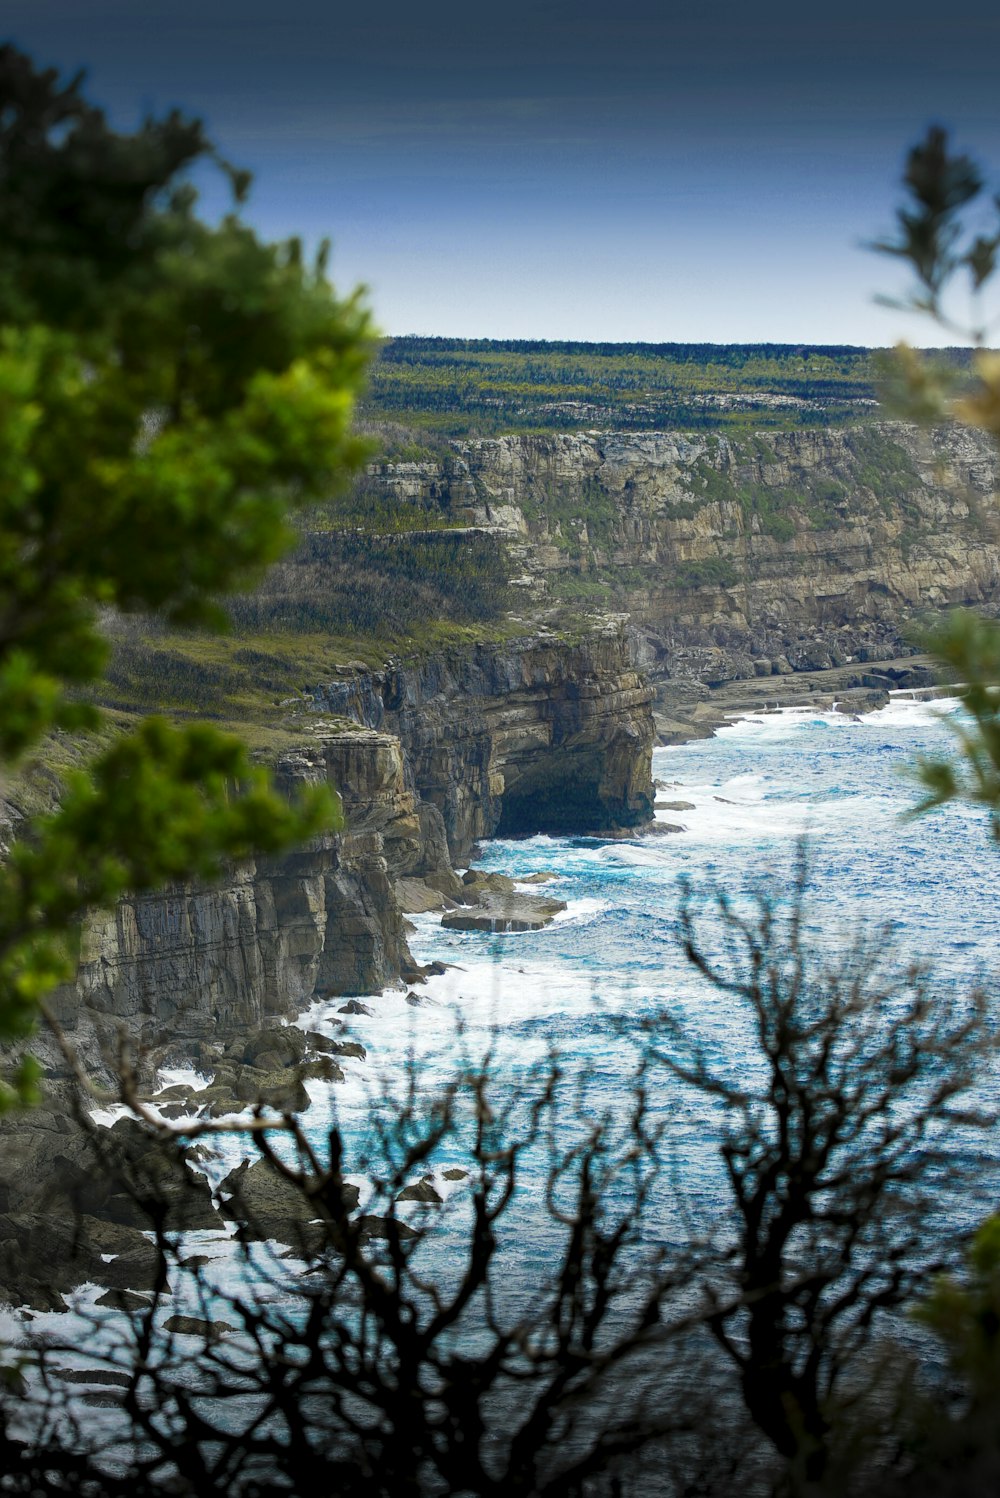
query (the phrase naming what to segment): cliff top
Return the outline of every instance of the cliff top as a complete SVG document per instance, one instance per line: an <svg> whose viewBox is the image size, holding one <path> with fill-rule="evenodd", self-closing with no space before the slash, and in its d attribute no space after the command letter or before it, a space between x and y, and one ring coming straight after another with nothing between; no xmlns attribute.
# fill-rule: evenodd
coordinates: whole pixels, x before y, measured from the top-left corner
<svg viewBox="0 0 1000 1498"><path fill-rule="evenodd" d="M394 438L396 458L407 448L433 450L434 438L548 430L734 430L821 427L856 421L876 413L879 351L851 346L561 343L406 337L385 340L371 369L369 393L361 408L366 417L412 429ZM968 367L968 349L936 351L953 367Z"/></svg>

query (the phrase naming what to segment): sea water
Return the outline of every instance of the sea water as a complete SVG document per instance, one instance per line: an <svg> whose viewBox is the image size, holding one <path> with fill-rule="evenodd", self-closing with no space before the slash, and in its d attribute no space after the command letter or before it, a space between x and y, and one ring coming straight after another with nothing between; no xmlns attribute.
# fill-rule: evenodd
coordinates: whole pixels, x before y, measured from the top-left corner
<svg viewBox="0 0 1000 1498"><path fill-rule="evenodd" d="M573 1091L566 1138L605 1118L624 1132L632 1107L644 1022L667 1010L730 1079L751 1081L760 1058L740 1007L699 978L684 957L677 928L684 880L690 882L708 955L721 939L711 903L721 890L739 906L762 881L779 905L788 900L800 850L808 847L810 933L819 950L833 955L867 926L888 966L926 960L942 987L995 982L1000 856L982 810L957 803L916 819L907 817L920 795L912 770L919 757L948 751L956 702L927 704L901 699L863 718L798 708L737 720L710 739L655 751L658 799L687 805L657 811L657 820L679 830L630 840L543 836L484 844L476 866L521 878L545 870L556 876L539 888L566 901L567 910L542 932L501 934L446 931L435 914L417 917L410 945L419 961L443 960L448 969L419 987L415 1005L397 988L364 1000L371 1013L350 1017L349 1032L367 1048L367 1060L344 1060L344 1083L310 1082L305 1127L320 1154L334 1122L345 1141L348 1177L361 1187L363 1206L386 1207L372 1192L373 1120L391 1129L411 1085L418 1114L471 1061L489 1053L491 1099L516 1132L554 1057ZM663 1128L664 1188L650 1200L647 1237L668 1243L726 1220L727 1188L718 1153L720 1118L717 1106L655 1068L646 1079L651 1122ZM555 1239L545 1200L546 1150L528 1151L499 1259L507 1282L530 1285L547 1272ZM467 1226L463 1183L443 1174L463 1162L461 1139L449 1139L415 1174L430 1173L440 1194L456 1198L429 1241L429 1271L447 1281L451 1248L458 1266ZM253 1278L252 1265L201 1233L190 1243L210 1256L205 1276L225 1292ZM298 1023L344 1035L341 999L314 1005ZM212 1174L217 1181L249 1150L245 1140L219 1136ZM113 1337L114 1313L90 1310L90 1328L97 1323ZM198 1313L194 1287L177 1284L178 1300ZM433 1218L433 1209L405 1205L399 1213ZM965 1211L981 1217L983 1204L972 1200Z"/></svg>
<svg viewBox="0 0 1000 1498"><path fill-rule="evenodd" d="M863 717L799 708L739 719L707 739L654 752L658 800L687 804L657 811L656 820L678 830L630 840L549 836L487 842L476 865L520 879L543 870L557 876L539 888L565 901L568 909L543 931L498 935L444 930L437 914L416 917L411 945L419 961L445 961L449 969L418 989L419 1007L394 990L366 1000L374 1015L351 1020L352 1031L368 1048L368 1063L349 1067L345 1086L315 1089L314 1133L320 1139L332 1101L347 1139L357 1139L378 1110L390 1121L407 1065L427 1099L455 1074L458 1058L489 1054L495 1096L529 1094L553 1056L566 1076L586 1076L577 1104L583 1119L627 1118L644 1022L666 1010L733 1081L747 1080L761 1063L745 1012L695 973L683 955L677 927L683 884L689 882L707 952L722 941L712 903L720 891L738 903L763 888L787 903L803 848L809 864L808 911L812 944L832 957L867 930L886 969L926 961L941 986L992 982L997 947L999 854L982 809L957 803L918 818L909 817L921 793L913 770L920 757L950 751L956 702L924 703L901 697ZM688 1210L708 1223L724 1204L717 1106L661 1074L649 1083L651 1118L665 1127L665 1145ZM310 1010L309 1024L340 1018L336 1001Z"/></svg>
<svg viewBox="0 0 1000 1498"><path fill-rule="evenodd" d="M911 814L921 794L914 770L920 758L952 751L958 702L920 703L902 695L865 717L799 707L736 720L707 739L655 751L653 769L658 783L656 820L671 831L633 839L544 836L484 843L476 866L520 879L544 871L556 876L537 888L566 902L566 910L542 931L504 934L449 931L435 912L415 917L411 947L418 960L449 965L409 996L397 988L363 999L369 1013L349 1017L346 1032L366 1045L367 1060L344 1060L344 1083L310 1082L306 1130L320 1153L334 1122L345 1140L348 1174L362 1190L363 1206L382 1207L370 1194L374 1120L390 1131L412 1085L418 1113L469 1064L489 1054L490 1096L498 1115L510 1107L513 1133L554 1063L568 1080L585 1079L574 1096L575 1122L561 1114L567 1134L606 1118L627 1126L646 1026L666 1012L731 1082L749 1082L762 1063L745 1010L698 975L683 955L677 920L687 882L704 949L712 957L722 944L714 903L721 892L749 913L754 890L787 905L800 858L807 858L810 944L833 960L866 931L885 971L927 962L939 987L993 986L1000 917L997 896L1000 856L983 809L956 803L915 818ZM726 1203L718 1152L719 1107L655 1068L646 1081L651 1121L662 1127L675 1188L684 1194L686 1211L709 1224ZM298 1022L344 1036L343 999L315 1004ZM453 1143L424 1164L441 1196L461 1192L442 1172L461 1163ZM536 1150L533 1171L522 1172L522 1218L540 1201L544 1158ZM245 1155L246 1143L234 1135L217 1141L216 1181Z"/></svg>

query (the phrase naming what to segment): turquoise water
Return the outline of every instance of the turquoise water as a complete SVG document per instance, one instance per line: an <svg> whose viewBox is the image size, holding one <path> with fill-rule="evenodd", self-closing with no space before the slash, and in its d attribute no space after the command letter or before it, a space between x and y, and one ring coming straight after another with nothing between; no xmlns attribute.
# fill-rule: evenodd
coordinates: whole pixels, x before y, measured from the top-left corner
<svg viewBox="0 0 1000 1498"><path fill-rule="evenodd" d="M771 878L780 898L787 891L802 838L807 838L812 872L809 905L815 945L833 953L865 927L880 929L876 944L887 965L930 960L940 983L967 985L994 969L998 930L997 881L1000 859L980 811L958 805L911 822L902 819L919 794L911 774L915 756L944 749L951 738L941 718L956 706L900 701L861 719L800 709L738 721L711 739L655 752L658 799L691 803L684 810L658 810L657 819L683 829L670 835L627 841L543 837L486 843L476 865L520 877L545 869L558 876L543 889L567 901L568 910L544 931L499 936L443 931L436 915L415 918L414 955L454 965L420 989L421 1007L409 1007L398 991L369 999L375 1014L352 1021L352 1032L368 1046L368 1064L351 1068L346 1086L335 1089L338 1118L349 1138L359 1141L374 1113L392 1118L408 1060L425 1097L455 1074L458 1045L473 1057L490 1047L496 1097L503 1103L520 1088L528 1092L553 1051L568 1075L588 1077L577 1110L587 1118L626 1116L638 1049L624 1032L666 1007L733 1078L750 1075L758 1062L743 1014L694 974L678 946L677 919L682 877L704 891L715 885L741 901L749 881ZM710 1103L681 1089L662 1073L651 1084L651 1114L667 1126L666 1142L690 1210L710 1220L724 1198L717 1156L718 1116ZM706 900L702 925L708 950L719 940ZM315 1132L319 1138L327 1117L320 1088L316 1089ZM336 1014L337 1002L311 1011L310 1024ZM466 1030L459 1044L454 1031L459 1020Z"/></svg>
<svg viewBox="0 0 1000 1498"><path fill-rule="evenodd" d="M681 877L703 889L713 884L741 902L749 880L771 877L780 896L787 890L801 838L808 837L812 870L810 901L815 944L831 952L852 939L860 924L881 927L878 943L888 964L920 958L933 962L938 982L964 987L996 970L1000 852L990 841L982 812L956 806L912 822L900 820L918 793L905 767L951 740L940 714L951 708L900 701L860 720L801 709L739 721L709 740L657 751L653 763L661 800L690 802L687 809L658 811L658 819L683 829L665 836L625 841L541 837L485 844L477 866L519 876L550 869L557 877L541 888L566 900L568 909L545 931L501 936L445 931L433 915L418 917L411 944L417 958L452 964L421 988L417 1008L397 989L365 1000L374 1013L350 1019L350 1032L367 1046L368 1060L346 1062L343 1085L310 1084L309 1132L321 1151L332 1119L341 1127L364 1207L385 1211L387 1197L372 1192L372 1119L393 1126L412 1076L418 1112L459 1070L461 1057L491 1052L492 1097L518 1127L551 1055L557 1053L568 1081L564 1142L596 1118L627 1119L637 1058L636 1026L665 1008L732 1078L751 1078L758 1059L739 1008L695 977L677 942ZM650 1116L662 1126L669 1169L645 1219L649 1239L670 1242L725 1221L726 1190L718 1156L719 1114L710 1102L673 1082L662 1069L649 1076ZM544 1205L545 1149L526 1156L519 1201L502 1247L507 1283L531 1285L554 1240ZM449 1244L459 1245L467 1225L463 1184L445 1179L444 1169L464 1163L460 1140L449 1140L424 1167L454 1203L430 1245L434 1275L449 1277ZM190 1235L192 1245L215 1255L208 1276L230 1286L250 1270L206 1235ZM247 1152L238 1135L217 1139L216 1180ZM310 1027L343 1023L338 1000L314 1006L299 1022ZM966 1208L973 1221L995 1197L991 1186ZM719 934L705 903L704 938L710 951ZM178 1283L178 1301L186 1304L194 1289Z"/></svg>
<svg viewBox="0 0 1000 1498"><path fill-rule="evenodd" d="M451 964L420 988L417 1008L397 989L364 1000L374 1013L350 1018L348 1032L366 1045L368 1060L344 1062L344 1084L309 1083L308 1133L321 1153L333 1120L345 1136L349 1176L361 1187L363 1206L383 1213L388 1198L371 1193L379 1150L373 1145L373 1119L393 1128L412 1077L418 1111L458 1074L462 1060L490 1053L491 1101L519 1127L554 1054L570 1082L560 1123L564 1141L603 1116L624 1124L629 1116L642 1022L666 1009L732 1080L750 1080L760 1063L745 1012L694 974L678 943L677 920L683 878L702 891L702 938L709 953L719 946L709 893L714 886L742 902L749 882L769 879L779 898L786 898L802 838L807 838L812 872L809 900L814 945L832 954L851 942L861 927L879 931L875 944L887 968L922 959L933 963L936 983L966 987L996 968L1000 850L991 843L982 811L957 805L910 822L902 819L919 794L911 770L917 756L948 748L951 737L941 717L956 706L900 700L863 718L798 709L737 721L710 739L655 752L658 800L689 803L684 810L658 810L656 819L683 830L629 841L541 837L486 843L476 865L518 878L546 869L557 877L540 888L567 901L567 910L542 932L498 935L446 931L435 914L415 918L414 955ZM651 1214L651 1228L667 1236L679 1193L691 1218L708 1225L725 1209L726 1193L718 1156L719 1110L659 1069L648 1078L651 1120L663 1126L672 1184ZM522 1256L543 1252L545 1151L537 1149L525 1163L519 1225L539 1215L537 1243L530 1232L519 1245ZM465 1164L460 1141L448 1141L425 1165L442 1195L465 1195L442 1171ZM342 1030L341 999L314 1006L299 1023ZM246 1145L237 1135L217 1140L216 1180L244 1155Z"/></svg>

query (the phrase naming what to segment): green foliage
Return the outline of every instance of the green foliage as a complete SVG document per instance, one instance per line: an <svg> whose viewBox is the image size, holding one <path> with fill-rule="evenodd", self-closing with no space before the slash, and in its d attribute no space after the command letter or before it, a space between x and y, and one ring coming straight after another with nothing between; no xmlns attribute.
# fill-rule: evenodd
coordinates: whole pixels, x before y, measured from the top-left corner
<svg viewBox="0 0 1000 1498"><path fill-rule="evenodd" d="M52 987L71 978L74 970L72 933L79 919L91 907L110 904L127 891L154 888L170 880L218 875L221 859L277 849L331 821L334 805L325 788L303 795L293 808L277 800L263 771L251 767L242 743L203 724L181 731L151 717L67 780L58 811L34 821L29 838L16 842L0 874L0 1017L4 1039L29 1033L40 1002ZM11 1101L16 1092L3 1088L0 1104Z"/></svg>
<svg viewBox="0 0 1000 1498"><path fill-rule="evenodd" d="M551 542L574 555L579 555L584 548L584 526L588 543L593 546L607 545L611 540L620 515L615 499L596 476L588 476L581 482L562 482L558 480L530 480L526 495L521 499L521 510L529 524L543 525Z"/></svg>
<svg viewBox="0 0 1000 1498"><path fill-rule="evenodd" d="M307 267L297 243L265 244L232 212L214 227L202 221L185 172L202 158L215 159L241 197L248 179L218 161L198 124L173 114L130 135L117 134L79 92L7 45L0 54L0 389L0 760L21 757L53 730L95 728L99 717L87 700L107 658L99 610L157 611L167 623L222 623L218 595L251 585L292 540L288 512L325 495L365 451L350 429L353 399L366 367L369 325L357 299L339 303L324 278L325 250ZM300 838L333 817L331 797L310 797L291 808L269 790L237 741L203 726L181 730L150 722L108 748L68 785L60 811L28 829L0 873L0 1037L26 1034L45 991L69 973L68 934L86 907L169 879L217 873L225 859Z"/></svg>
<svg viewBox="0 0 1000 1498"><path fill-rule="evenodd" d="M233 601L231 608L235 628L241 633L324 630L393 639L433 621L442 620L465 624L497 620L508 605L508 565L503 541L491 532L430 531L381 535L359 529L306 535L291 562L277 570L262 589Z"/></svg>
<svg viewBox="0 0 1000 1498"><path fill-rule="evenodd" d="M963 1283L950 1276L940 1279L929 1296L915 1308L916 1318L935 1333L946 1347L953 1370L963 1379L976 1403L996 1397L1000 1391L1000 1215L987 1218L978 1230L969 1249L967 1274Z"/></svg>
<svg viewBox="0 0 1000 1498"><path fill-rule="evenodd" d="M910 419L930 423L953 419L984 429L1000 442L1000 355L986 350L987 340L995 330L997 313L986 304L1000 251L1000 195L994 194L987 208L981 203L986 184L983 172L968 156L950 153L946 131L933 125L924 140L910 150L904 181L910 200L897 210L897 237L876 242L872 248L903 261L914 273L915 288L902 298L879 297L886 305L926 315L945 330L975 345L976 352L964 351L965 379L953 360L927 359L905 344L898 348L894 359L880 368L885 398ZM952 310L955 295L965 293L970 311L960 320ZM988 218L988 228L970 227L962 215L971 207L979 227Z"/></svg>
<svg viewBox="0 0 1000 1498"><path fill-rule="evenodd" d="M474 340L411 337L385 341L374 364L365 410L370 417L420 427L422 434L460 435L601 428L647 430L823 426L867 415L874 395L871 353L859 348L776 345L634 344Z"/></svg>
<svg viewBox="0 0 1000 1498"><path fill-rule="evenodd" d="M748 526L755 517L761 533L781 541L789 540L801 529L829 530L843 523L839 508L851 492L847 481L817 466L798 468L794 484L781 484L734 477L734 469L718 466L707 456L695 460L686 476L693 500L676 502L664 510L672 518L690 518L703 504L738 505ZM912 496L921 481L907 452L875 425L864 425L847 432L845 442L859 460L856 472L851 474L851 486L863 485L872 489L877 503L885 512L900 504L904 510L913 509ZM764 439L752 435L733 451L743 463L748 453L765 465L777 462L776 454Z"/></svg>
<svg viewBox="0 0 1000 1498"><path fill-rule="evenodd" d="M761 533L783 541L795 535L797 528L790 512L801 505L794 491L773 488L765 485L752 483L742 486L737 492L747 525L756 516Z"/></svg>
<svg viewBox="0 0 1000 1498"><path fill-rule="evenodd" d="M702 496L705 502L722 504L738 502L737 491L728 473L705 458L698 458L691 468L691 480L694 492Z"/></svg>
<svg viewBox="0 0 1000 1498"><path fill-rule="evenodd" d="M930 126L924 140L911 148L903 181L912 200L897 210L898 238L878 241L872 248L905 261L914 273L918 288L903 300L880 298L889 305L927 314L942 324L982 345L986 335L986 325L970 328L954 326L944 311L944 298L958 274L976 296L995 272L1000 244L1000 226L990 233L968 233L959 214L981 195L985 184L981 169L967 156L949 152L947 132L937 125ZM1000 200L994 200L993 208L1000 210Z"/></svg>
<svg viewBox="0 0 1000 1498"><path fill-rule="evenodd" d="M914 816L958 798L973 801L988 809L993 837L1000 841L1000 629L995 623L969 611L957 610L923 638L922 642L941 662L950 676L961 684L957 690L968 717L947 720L959 743L959 759L933 758L921 760L918 772L927 793L914 809Z"/></svg>
<svg viewBox="0 0 1000 1498"><path fill-rule="evenodd" d="M708 587L727 588L737 584L738 576L734 564L727 558L709 557L705 559L681 561L675 569L676 586L686 590Z"/></svg>

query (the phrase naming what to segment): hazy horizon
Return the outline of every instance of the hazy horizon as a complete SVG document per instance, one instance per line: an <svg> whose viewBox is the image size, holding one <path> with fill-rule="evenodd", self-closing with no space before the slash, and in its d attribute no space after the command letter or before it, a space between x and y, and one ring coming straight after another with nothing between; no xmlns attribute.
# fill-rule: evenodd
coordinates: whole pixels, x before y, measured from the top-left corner
<svg viewBox="0 0 1000 1498"><path fill-rule="evenodd" d="M863 246L891 229L904 153L934 120L987 167L1000 160L1000 123L994 103L1000 15L983 0L957 0L947 15L926 0L907 5L847 0L831 15L772 0L753 10L729 0L707 5L629 0L612 16L594 0L510 0L501 13L474 13L456 0L431 0L421 9L387 0L376 15L322 0L214 0L210 6L190 0L7 0L7 35L45 64L89 71L88 94L124 129L175 105L203 117L221 152L256 175L247 215L268 237L333 238L332 275L342 291L364 281L377 323L388 335L601 342L772 343L881 347L900 338L933 345L931 324L873 305L873 294L904 289L901 269ZM222 203L217 185L205 200L210 209Z"/></svg>

